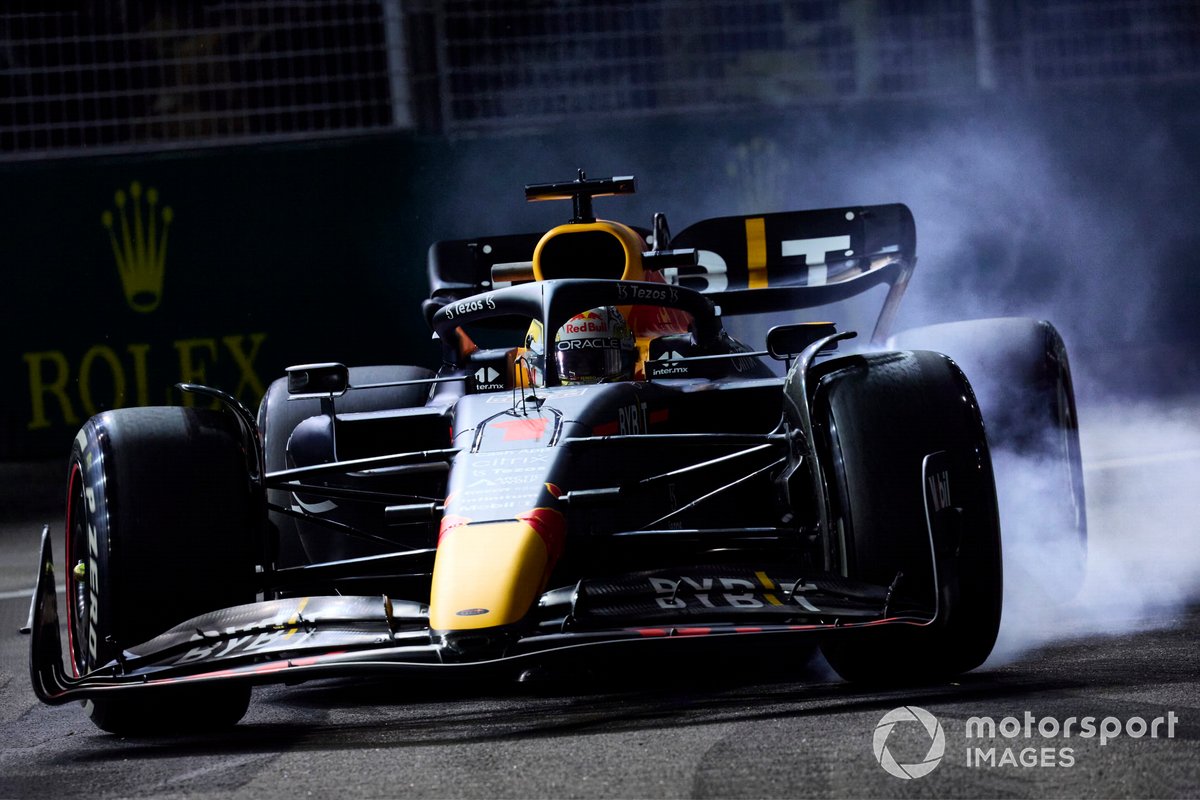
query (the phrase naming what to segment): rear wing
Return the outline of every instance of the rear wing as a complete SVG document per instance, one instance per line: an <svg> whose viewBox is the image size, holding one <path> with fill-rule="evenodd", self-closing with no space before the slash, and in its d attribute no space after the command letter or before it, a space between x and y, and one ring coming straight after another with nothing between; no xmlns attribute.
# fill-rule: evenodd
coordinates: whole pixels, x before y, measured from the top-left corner
<svg viewBox="0 0 1200 800"><path fill-rule="evenodd" d="M847 299L883 282L892 287L876 330L876 337L888 327L916 259L916 232L912 213L903 203L714 218L697 222L673 237L664 250L696 249L697 265L663 269L665 280L709 295L725 316L816 307ZM438 242L430 248L428 265L431 293L423 308L428 322L437 308L493 288L492 265L530 261L541 234L531 233ZM635 229L646 239L650 231Z"/></svg>
<svg viewBox="0 0 1200 800"><path fill-rule="evenodd" d="M916 234L912 214L903 203L715 218L695 223L671 239L672 249L694 248L698 254L697 266L668 270L668 280L709 295L726 315L816 307L852 297L879 283L903 284L915 261Z"/></svg>

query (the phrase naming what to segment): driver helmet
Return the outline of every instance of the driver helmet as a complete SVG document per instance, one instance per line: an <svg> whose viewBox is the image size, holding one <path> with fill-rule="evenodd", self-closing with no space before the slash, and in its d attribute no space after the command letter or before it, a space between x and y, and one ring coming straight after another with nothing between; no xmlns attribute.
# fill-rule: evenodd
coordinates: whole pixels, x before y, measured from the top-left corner
<svg viewBox="0 0 1200 800"><path fill-rule="evenodd" d="M633 335L624 317L616 307L603 306L585 311L571 318L557 331L551 344L561 382L565 385L598 383L625 380L632 377L637 351ZM544 383L545 354L542 350L542 324L535 320L531 325L526 338L526 346L532 357L536 383Z"/></svg>

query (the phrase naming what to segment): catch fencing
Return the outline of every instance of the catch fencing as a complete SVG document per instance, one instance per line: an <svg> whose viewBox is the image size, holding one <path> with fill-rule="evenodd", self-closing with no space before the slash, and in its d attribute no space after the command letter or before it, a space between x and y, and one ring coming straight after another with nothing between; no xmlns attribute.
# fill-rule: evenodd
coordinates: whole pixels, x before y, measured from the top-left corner
<svg viewBox="0 0 1200 800"><path fill-rule="evenodd" d="M1052 92L1084 87L1196 81L1200 76L1200 4L1192 0L395 0L261 0L250 2L117 3L83 0L72 3L15 3L0 12L0 159L16 159L348 136L406 129L453 136L513 132L621 117L800 108L901 98L971 97L993 92Z"/></svg>

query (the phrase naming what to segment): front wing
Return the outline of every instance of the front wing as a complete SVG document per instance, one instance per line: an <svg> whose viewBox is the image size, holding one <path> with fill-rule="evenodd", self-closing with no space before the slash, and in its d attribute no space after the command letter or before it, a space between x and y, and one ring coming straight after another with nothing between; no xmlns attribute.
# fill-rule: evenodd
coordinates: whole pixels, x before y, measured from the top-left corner
<svg viewBox="0 0 1200 800"><path fill-rule="evenodd" d="M544 619L538 626L511 634L511 643L502 657L468 661L429 628L426 606L380 596L336 596L281 599L237 606L198 616L124 652L121 658L84 676L72 677L65 670L60 636L52 549L47 529L42 534L39 575L32 606L31 678L37 698L51 705L116 693L151 691L165 687L219 682L294 683L323 678L400 674L451 675L480 672L515 674L542 661L598 647L630 649L636 658L648 647L668 647L684 639L789 636L889 625L926 626L938 619L937 601L932 609L901 604L890 589L851 581L835 575L774 579L761 572L714 578L671 577L668 571L580 583L571 589L546 592L538 605ZM713 589L736 588L733 602L713 603Z"/></svg>

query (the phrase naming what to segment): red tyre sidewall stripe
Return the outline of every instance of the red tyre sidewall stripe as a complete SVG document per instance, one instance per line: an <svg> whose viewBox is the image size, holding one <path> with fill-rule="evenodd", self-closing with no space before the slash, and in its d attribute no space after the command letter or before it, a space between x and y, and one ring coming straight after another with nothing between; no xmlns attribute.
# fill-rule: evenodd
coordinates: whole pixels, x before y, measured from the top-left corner
<svg viewBox="0 0 1200 800"><path fill-rule="evenodd" d="M72 462L68 485L66 520L66 529L64 557L65 563L64 571L66 579L67 633L71 669L75 677L79 676L80 672L76 657L75 638L76 612L76 591L72 560L72 524L77 482L82 481L82 474L78 462Z"/></svg>

